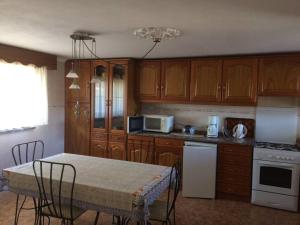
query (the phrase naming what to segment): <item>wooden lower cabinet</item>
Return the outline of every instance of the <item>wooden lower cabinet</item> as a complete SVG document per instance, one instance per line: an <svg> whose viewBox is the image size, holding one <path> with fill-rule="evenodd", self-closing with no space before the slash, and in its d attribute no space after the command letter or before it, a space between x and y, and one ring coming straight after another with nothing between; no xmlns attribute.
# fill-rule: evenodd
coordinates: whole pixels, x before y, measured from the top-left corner
<svg viewBox="0 0 300 225"><path fill-rule="evenodd" d="M83 155L89 155L89 148L90 128L89 124L90 120L89 118L90 108L90 104L80 103L77 105L73 102L66 104L66 109L65 113L66 115L65 138L65 152L69 153L73 153Z"/></svg>
<svg viewBox="0 0 300 225"><path fill-rule="evenodd" d="M120 142L109 142L108 149L108 158L120 160L126 160L126 145L124 141L124 143Z"/></svg>
<svg viewBox="0 0 300 225"><path fill-rule="evenodd" d="M139 136L128 136L127 149L127 157L128 161L153 164L154 162L154 139L153 137Z"/></svg>
<svg viewBox="0 0 300 225"><path fill-rule="evenodd" d="M166 166L173 166L173 165L177 160L181 160L182 162L183 156L183 146L184 142L185 141L181 140L166 138L155 138L155 164Z"/></svg>
<svg viewBox="0 0 300 225"><path fill-rule="evenodd" d="M90 151L91 155L91 156L107 158L108 157L108 153L107 142L99 141L92 140L91 143Z"/></svg>
<svg viewBox="0 0 300 225"><path fill-rule="evenodd" d="M216 183L217 197L221 198L226 197L234 198L242 200L249 201L251 196L252 172L252 158L253 146L247 146L231 144L221 144L218 146L217 169L217 179Z"/></svg>

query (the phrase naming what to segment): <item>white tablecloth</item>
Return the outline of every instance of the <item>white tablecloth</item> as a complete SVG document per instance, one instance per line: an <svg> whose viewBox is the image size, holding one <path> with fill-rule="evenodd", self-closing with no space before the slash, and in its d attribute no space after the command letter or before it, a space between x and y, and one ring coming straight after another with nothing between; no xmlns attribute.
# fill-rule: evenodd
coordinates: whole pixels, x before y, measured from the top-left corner
<svg viewBox="0 0 300 225"><path fill-rule="evenodd" d="M117 215L131 217L132 219L139 220L147 219L149 215L148 206L166 189L168 185L171 168L162 166L101 158L62 153L44 159L44 160L65 163L69 163L75 166L77 172L74 193L74 204L82 208L103 211ZM34 196L38 196L38 190L33 170L32 163L29 163L18 166L8 168L3 171L4 177L8 180L9 190L16 192ZM53 175L54 179L60 180L58 176Z"/></svg>

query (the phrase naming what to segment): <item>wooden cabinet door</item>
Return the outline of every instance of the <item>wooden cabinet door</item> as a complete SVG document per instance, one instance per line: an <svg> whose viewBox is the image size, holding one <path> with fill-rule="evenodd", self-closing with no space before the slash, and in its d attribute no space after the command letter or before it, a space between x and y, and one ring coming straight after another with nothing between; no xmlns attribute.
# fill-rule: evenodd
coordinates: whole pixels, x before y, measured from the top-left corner
<svg viewBox="0 0 300 225"><path fill-rule="evenodd" d="M77 154L85 155L89 155L90 130L90 104L81 104L77 105L74 103L68 103L66 106L66 131L65 135L66 143L66 152Z"/></svg>
<svg viewBox="0 0 300 225"><path fill-rule="evenodd" d="M78 89L73 90L69 89L69 88L72 83L73 79L67 78L65 78L65 84L66 98L67 102L73 102L78 101L88 103L90 102L90 89L91 69L91 62L89 61L77 61L73 63L79 78L75 80L80 87L79 91ZM65 71L65 75L66 73L67 75L71 68L72 61L68 61L66 62Z"/></svg>
<svg viewBox="0 0 300 225"><path fill-rule="evenodd" d="M108 103L109 109L109 132L113 132L123 134L125 134L125 128L127 116L127 97L128 65L117 61L113 61L113 64L110 65L109 84L109 99Z"/></svg>
<svg viewBox="0 0 300 225"><path fill-rule="evenodd" d="M252 169L252 146L247 146L228 144L220 144L218 147L217 170L217 192L218 196L226 194L233 195L238 197L242 200L250 200L251 193Z"/></svg>
<svg viewBox="0 0 300 225"><path fill-rule="evenodd" d="M108 63L101 60L96 60L92 62L92 71L97 75L98 79L95 83L91 84L91 129L96 139L102 139L106 134L106 141L107 138L109 119L108 103L109 99L109 70ZM96 138L97 135L100 138Z"/></svg>
<svg viewBox="0 0 300 225"><path fill-rule="evenodd" d="M260 59L259 70L259 95L276 96L298 96L300 93L300 56L271 56L265 57Z"/></svg>
<svg viewBox="0 0 300 225"><path fill-rule="evenodd" d="M178 160L182 161L183 153L183 140L174 139L168 138L155 138L155 163L159 165L170 166L174 166L172 165L178 161L176 160Z"/></svg>
<svg viewBox="0 0 300 225"><path fill-rule="evenodd" d="M125 160L126 158L126 148L125 143L109 142L109 146L108 153L109 158L114 159L121 160Z"/></svg>
<svg viewBox="0 0 300 225"><path fill-rule="evenodd" d="M191 84L190 97L192 102L206 103L216 103L221 102L222 98L221 92L222 72L222 60L213 60L201 59L199 60L192 60L191 65Z"/></svg>
<svg viewBox="0 0 300 225"><path fill-rule="evenodd" d="M253 58L242 58L240 59L225 59L223 62L223 102L232 104L251 105L256 104L257 98L257 85L258 67L258 63L257 59Z"/></svg>
<svg viewBox="0 0 300 225"><path fill-rule="evenodd" d="M92 140L91 143L91 153L90 155L92 156L106 158L108 157L107 150L107 140L106 142L96 141Z"/></svg>
<svg viewBox="0 0 300 225"><path fill-rule="evenodd" d="M155 151L155 163L159 165L165 166L169 166L170 167L174 165L177 161L177 160L181 160L182 162L182 148L171 147L165 148L167 147L156 146Z"/></svg>
<svg viewBox="0 0 300 225"><path fill-rule="evenodd" d="M166 61L162 61L162 68L161 91L161 99L163 100L179 102L185 102L190 100L190 64L188 60L164 60Z"/></svg>
<svg viewBox="0 0 300 225"><path fill-rule="evenodd" d="M138 90L138 96L140 100L159 100L161 96L161 62L159 61L144 61L139 64L139 70L138 83L139 81Z"/></svg>
<svg viewBox="0 0 300 225"><path fill-rule="evenodd" d="M128 138L128 142L127 147L128 157L127 157L129 161L144 163L148 163L150 164L154 163L154 139L151 137L146 137L132 136Z"/></svg>

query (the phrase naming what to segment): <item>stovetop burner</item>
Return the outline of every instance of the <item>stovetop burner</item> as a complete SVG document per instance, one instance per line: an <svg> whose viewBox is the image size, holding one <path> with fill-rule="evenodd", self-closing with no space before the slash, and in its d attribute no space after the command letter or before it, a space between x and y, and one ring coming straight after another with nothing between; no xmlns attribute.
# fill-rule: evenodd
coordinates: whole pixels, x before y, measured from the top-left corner
<svg viewBox="0 0 300 225"><path fill-rule="evenodd" d="M265 148L269 149L276 150L291 151L296 152L300 151L296 146L296 145L285 144L277 143L261 142L256 142L255 147L260 148Z"/></svg>

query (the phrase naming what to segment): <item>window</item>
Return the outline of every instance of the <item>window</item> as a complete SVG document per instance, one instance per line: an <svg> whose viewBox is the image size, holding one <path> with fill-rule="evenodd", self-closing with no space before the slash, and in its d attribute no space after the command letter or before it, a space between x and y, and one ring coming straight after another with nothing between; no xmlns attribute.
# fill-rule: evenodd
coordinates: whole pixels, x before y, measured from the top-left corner
<svg viewBox="0 0 300 225"><path fill-rule="evenodd" d="M19 63L8 63L0 59L0 131L10 130L27 127L32 127L40 125L44 125L48 123L48 109L47 86L47 71L45 67L41 67L39 68L32 65L23 65Z"/></svg>

